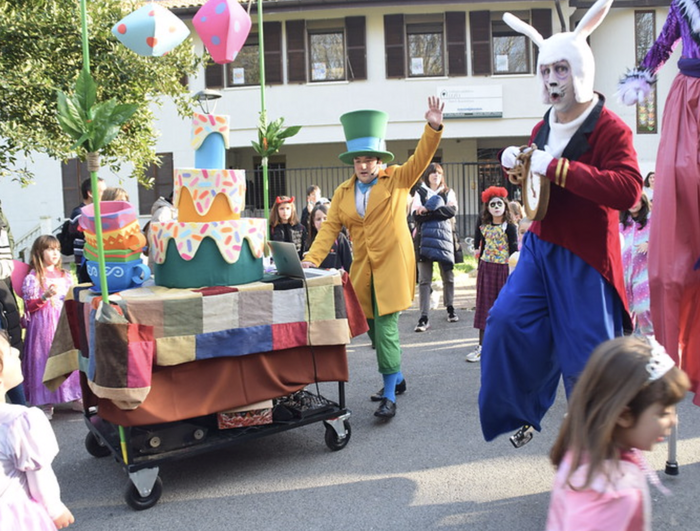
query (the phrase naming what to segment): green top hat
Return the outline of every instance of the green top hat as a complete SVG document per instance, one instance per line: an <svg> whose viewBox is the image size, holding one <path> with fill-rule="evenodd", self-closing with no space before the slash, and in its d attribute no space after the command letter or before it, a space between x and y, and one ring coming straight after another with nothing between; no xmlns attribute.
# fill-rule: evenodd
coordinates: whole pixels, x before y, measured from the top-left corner
<svg viewBox="0 0 700 531"><path fill-rule="evenodd" d="M388 116L385 112L373 110L359 110L344 114L340 118L344 131L348 151L339 155L339 159L345 164L352 165L354 157L363 156L377 156L384 164L393 161L394 155L390 152L386 151L385 140Z"/></svg>

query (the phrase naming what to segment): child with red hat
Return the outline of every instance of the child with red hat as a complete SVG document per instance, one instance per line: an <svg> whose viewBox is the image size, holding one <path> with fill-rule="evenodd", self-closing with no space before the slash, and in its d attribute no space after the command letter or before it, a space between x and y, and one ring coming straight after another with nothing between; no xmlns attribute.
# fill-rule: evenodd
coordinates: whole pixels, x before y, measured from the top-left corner
<svg viewBox="0 0 700 531"><path fill-rule="evenodd" d="M476 300L476 309L474 319L474 328L479 329L479 343L475 350L466 356L466 362L478 362L481 357L481 350L488 313L509 275L508 261L510 256L518 250L516 225L512 223L511 214L506 202L507 198L507 190L502 187L491 186L481 193L483 207L481 222L475 233L474 246L477 250L479 261L477 277Z"/></svg>

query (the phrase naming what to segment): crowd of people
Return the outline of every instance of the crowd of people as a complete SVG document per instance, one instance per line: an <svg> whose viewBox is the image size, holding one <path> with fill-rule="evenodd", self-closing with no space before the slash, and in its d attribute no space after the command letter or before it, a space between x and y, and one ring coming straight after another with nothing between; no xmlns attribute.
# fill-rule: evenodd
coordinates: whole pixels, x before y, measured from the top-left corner
<svg viewBox="0 0 700 531"><path fill-rule="evenodd" d="M597 0L574 31L544 39L533 27L509 14L503 18L511 28L530 37L538 47L537 74L548 111L533 128L530 140L535 146L527 155L531 173L551 182L546 217L529 220L518 201L509 201L506 188L493 186L481 191L482 212L475 228L474 248L478 263L474 328L479 330L478 348L466 355L467 362L482 362L479 401L481 428L486 441L516 430L509 440L518 448L529 440L554 400L560 380L564 382L569 408L549 457L556 471L546 529L649 529L650 523L649 469L639 451L650 451L676 424L675 406L690 388L691 381L654 337L654 320L648 260L658 226L653 210L654 171L642 179L628 126L605 105L605 97L593 90L593 57L586 40L610 10L611 0ZM462 249L455 227L458 204L441 165L433 161L443 133L443 101L430 96L425 117L427 122L414 152L403 164L390 164L395 156L385 148L387 113L369 110L346 113L341 118L348 149L338 158L353 169L352 176L337 187L329 202L316 184L307 189L306 203L298 216L294 197L277 196L269 218L270 239L294 243L303 266L347 270L366 318L383 386L368 398L379 403L374 415L386 422L397 414L397 397L407 390L398 325L400 313L411 306L418 285L419 319L414 331L425 332L430 328L430 300L435 266L441 275L447 322L458 322L454 299L454 269ZM62 503L50 463L58 449L48 421L54 404L72 402L80 409L80 388L75 374L51 394L42 385L41 378L61 307L73 280L61 267L60 242L52 236L40 236L31 249L31 269L22 286L26 332L24 343L16 337L15 308L3 294L2 324L7 333L0 336L0 391L15 404L0 404L0 458L4 475L0 476L0 506L3 516L15 510L17 521L37 522L34 529L62 528L74 520ZM522 148L510 146L501 153L501 165L511 176L524 161ZM0 246L11 242L6 221L1 219ZM108 190L102 198L128 200L123 190ZM83 205L93 201L91 188L83 186ZM14 296L6 280L0 280L0 292ZM82 258L76 238L76 266L81 270ZM43 408L43 416L24 402Z"/></svg>

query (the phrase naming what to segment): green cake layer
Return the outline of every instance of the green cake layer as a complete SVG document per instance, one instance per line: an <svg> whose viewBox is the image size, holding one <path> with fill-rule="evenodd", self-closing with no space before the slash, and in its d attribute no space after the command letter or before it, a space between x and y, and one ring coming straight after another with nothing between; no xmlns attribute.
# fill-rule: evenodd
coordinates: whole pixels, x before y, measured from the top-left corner
<svg viewBox="0 0 700 531"><path fill-rule="evenodd" d="M263 277L263 271L262 258L255 258L250 249L248 241L244 239L238 261L231 265L223 259L215 242L209 238L205 238L201 243L193 259L185 260L180 256L174 240L169 240L166 252L166 259L164 264L154 264L155 281L156 285L172 288L197 288L213 286L233 286L258 281Z"/></svg>

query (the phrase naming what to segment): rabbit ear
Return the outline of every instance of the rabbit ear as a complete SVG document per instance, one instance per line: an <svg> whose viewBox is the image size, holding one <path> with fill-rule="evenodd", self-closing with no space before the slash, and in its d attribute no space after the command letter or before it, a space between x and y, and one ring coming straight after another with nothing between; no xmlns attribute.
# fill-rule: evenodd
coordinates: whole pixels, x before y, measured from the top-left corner
<svg viewBox="0 0 700 531"><path fill-rule="evenodd" d="M600 24L606 16L610 9L613 2L613 0L598 0L589 10L584 16L574 31L574 37L578 39L585 40Z"/></svg>
<svg viewBox="0 0 700 531"><path fill-rule="evenodd" d="M529 37L539 48L544 41L542 36L535 28L508 12L503 14L503 21L514 30Z"/></svg>

